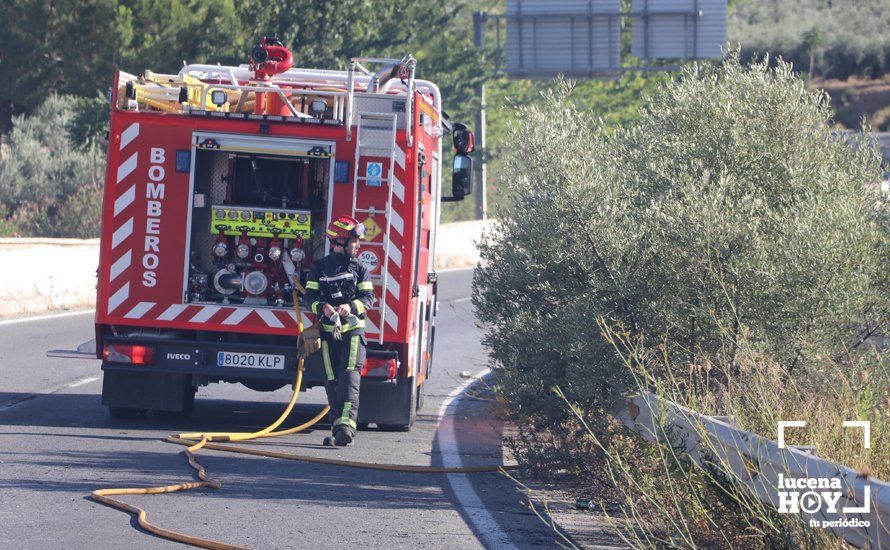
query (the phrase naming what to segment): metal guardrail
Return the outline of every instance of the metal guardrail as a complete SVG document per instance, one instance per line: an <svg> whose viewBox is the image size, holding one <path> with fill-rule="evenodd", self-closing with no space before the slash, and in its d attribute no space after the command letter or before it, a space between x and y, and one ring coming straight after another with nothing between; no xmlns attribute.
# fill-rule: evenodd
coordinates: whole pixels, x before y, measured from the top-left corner
<svg viewBox="0 0 890 550"><path fill-rule="evenodd" d="M716 468L736 483L744 486L762 502L780 508L779 491L820 492L832 489L779 489L779 474L786 480L806 478L823 479L840 487L834 491L843 492L832 513L823 501L821 508L812 514L804 510L815 508L815 501L801 508L800 515L809 521L837 522L835 527L828 523L826 528L856 547L890 548L890 483L865 476L849 468L792 447L779 448L778 443L734 426L716 417L701 414L675 403L650 393L628 399L627 404L618 415L624 424L650 441L670 441L677 448L684 450L688 459L702 467Z"/></svg>

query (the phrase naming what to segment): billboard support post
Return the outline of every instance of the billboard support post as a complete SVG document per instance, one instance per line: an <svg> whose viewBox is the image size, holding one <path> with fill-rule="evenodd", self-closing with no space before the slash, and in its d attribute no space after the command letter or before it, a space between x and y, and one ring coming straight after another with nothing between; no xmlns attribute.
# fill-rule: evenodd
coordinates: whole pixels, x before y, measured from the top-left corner
<svg viewBox="0 0 890 550"><path fill-rule="evenodd" d="M476 124L476 145L479 152L478 157L476 180L477 181L475 194L476 204L476 220L487 220L487 201L486 130L485 83L482 79L476 87L475 92L479 102L479 107ZM474 30L473 34L475 46L481 50L483 67L486 60L484 33L484 26L488 16L485 12L475 11L473 15Z"/></svg>

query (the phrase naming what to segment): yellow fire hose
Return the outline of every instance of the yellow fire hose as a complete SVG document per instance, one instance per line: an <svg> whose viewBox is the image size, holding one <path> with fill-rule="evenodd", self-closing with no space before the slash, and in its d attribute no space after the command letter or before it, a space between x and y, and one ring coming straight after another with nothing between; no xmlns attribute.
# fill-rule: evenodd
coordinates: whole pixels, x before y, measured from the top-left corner
<svg viewBox="0 0 890 550"><path fill-rule="evenodd" d="M114 488L94 490L90 495L91 499L136 516L139 526L151 533L167 539L203 548L219 550L243 550L244 547L197 537L156 526L148 522L145 510L110 497L122 495L145 495L169 493L203 487L218 489L222 487L221 483L208 477L204 468L196 459L196 454L201 448L251 455L323 464L389 471L416 473L468 473L491 472L516 469L518 465L507 465L452 468L424 466L404 466L332 459L216 444L212 442L224 442L243 441L294 434L313 426L327 414L330 408L326 406L312 419L296 427L274 432L290 414L297 400L301 388L304 358L299 356L294 391L286 408L275 422L263 429L255 432L232 432L186 433L167 436L165 441L186 446L183 454L201 481L146 488ZM294 305L297 315L299 334L303 332L302 318L295 292Z"/></svg>

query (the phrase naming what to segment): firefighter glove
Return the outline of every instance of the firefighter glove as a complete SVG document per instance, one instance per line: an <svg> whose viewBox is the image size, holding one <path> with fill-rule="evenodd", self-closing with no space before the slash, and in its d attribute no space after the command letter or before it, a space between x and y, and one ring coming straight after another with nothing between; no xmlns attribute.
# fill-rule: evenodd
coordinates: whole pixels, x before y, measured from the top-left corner
<svg viewBox="0 0 890 550"><path fill-rule="evenodd" d="M303 331L300 335L298 341L298 356L301 358L306 358L321 348L321 331L319 323L316 323Z"/></svg>

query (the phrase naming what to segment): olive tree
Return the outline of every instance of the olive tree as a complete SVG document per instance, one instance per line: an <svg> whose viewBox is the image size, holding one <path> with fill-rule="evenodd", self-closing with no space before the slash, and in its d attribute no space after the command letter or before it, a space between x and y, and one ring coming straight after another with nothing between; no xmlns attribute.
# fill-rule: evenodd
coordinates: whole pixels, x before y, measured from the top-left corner
<svg viewBox="0 0 890 550"><path fill-rule="evenodd" d="M548 390L558 385L569 399L593 411L608 406L615 393L627 388L629 372L620 366L613 346L602 337L597 320L664 357L678 372L705 364L715 366L715 382L731 384L741 342L776 361L790 374L818 353L840 356L857 347L862 326L874 327L887 318L888 206L879 189L881 155L867 141L834 133L826 95L809 91L786 63L765 60L745 68L734 51L720 64L688 67L648 99L634 123L612 130L572 100L571 85L560 81L541 103L517 109L501 181L509 187L512 204L481 244L483 261L474 277L474 305L489 329L486 338L507 399L525 418L545 418L550 426L566 413Z"/></svg>

